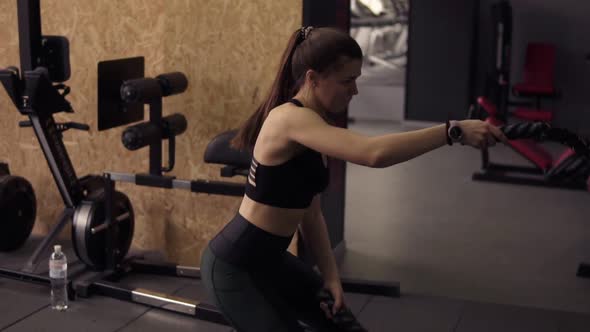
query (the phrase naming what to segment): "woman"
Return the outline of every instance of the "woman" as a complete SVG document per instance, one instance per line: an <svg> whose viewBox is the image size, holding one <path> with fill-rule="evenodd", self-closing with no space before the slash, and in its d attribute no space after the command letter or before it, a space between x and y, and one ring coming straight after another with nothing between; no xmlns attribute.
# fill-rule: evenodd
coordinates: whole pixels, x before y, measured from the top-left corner
<svg viewBox="0 0 590 332"><path fill-rule="evenodd" d="M368 137L329 124L326 115L330 112L343 112L357 91L356 80L361 74L362 52L356 41L346 34L334 29L306 27L294 32L283 55L278 73L267 99L239 130L233 142L235 148L252 151L253 158L246 186L246 192L238 213L220 233L215 236L203 253L201 268L202 279L212 300L239 332L302 331L298 321L304 322L320 331L342 331L334 319L346 308L341 284L320 206L320 194L328 184L327 156L370 167L386 167L411 159L448 143L458 142L480 148L491 146L506 139L499 129L479 120L454 121L430 128L407 132ZM321 277L286 250L298 226L320 269ZM334 300L332 308L318 298L318 293L327 290Z"/></svg>

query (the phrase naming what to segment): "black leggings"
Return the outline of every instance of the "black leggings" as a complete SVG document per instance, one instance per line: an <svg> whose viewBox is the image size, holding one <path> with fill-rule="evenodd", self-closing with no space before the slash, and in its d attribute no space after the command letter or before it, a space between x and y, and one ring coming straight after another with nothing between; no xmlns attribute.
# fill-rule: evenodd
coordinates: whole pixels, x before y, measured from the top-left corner
<svg viewBox="0 0 590 332"><path fill-rule="evenodd" d="M333 322L327 319L319 305L318 292L322 289L323 281L317 273L299 259L286 251L290 238L281 238L258 228L238 214L211 242L202 255L201 266L201 277L212 303L218 307L236 330L240 332L303 331L299 320L319 331L338 331Z"/></svg>

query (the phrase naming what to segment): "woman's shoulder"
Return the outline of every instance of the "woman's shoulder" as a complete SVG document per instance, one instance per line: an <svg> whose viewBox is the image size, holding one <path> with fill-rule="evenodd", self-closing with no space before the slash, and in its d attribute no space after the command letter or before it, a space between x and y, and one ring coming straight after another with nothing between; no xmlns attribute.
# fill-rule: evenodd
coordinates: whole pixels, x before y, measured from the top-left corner
<svg viewBox="0 0 590 332"><path fill-rule="evenodd" d="M271 116L275 119L274 121L286 122L288 124L293 124L297 122L297 120L306 121L319 120L323 120L322 117L313 110L309 108L295 105L289 102L280 105L271 110L269 114L268 118L271 118Z"/></svg>

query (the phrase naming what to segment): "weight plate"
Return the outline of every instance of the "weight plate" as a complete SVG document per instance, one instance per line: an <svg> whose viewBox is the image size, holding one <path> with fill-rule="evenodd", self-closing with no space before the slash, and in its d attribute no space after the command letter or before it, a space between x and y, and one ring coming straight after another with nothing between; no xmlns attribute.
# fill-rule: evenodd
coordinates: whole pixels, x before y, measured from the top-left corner
<svg viewBox="0 0 590 332"><path fill-rule="evenodd" d="M104 194L101 190L97 195L89 195L91 199L83 201L76 209L73 219L72 238L74 249L78 257L90 268L96 270L105 270L107 262L106 241L107 230L100 227L105 221L105 203ZM114 245L116 253L115 258L115 263L119 263L126 255L130 248L134 231L134 215L132 206L128 197L121 192L115 190L114 194L113 215L113 219L119 219L119 221L114 221L113 225L117 239ZM99 230L93 234L93 229Z"/></svg>
<svg viewBox="0 0 590 332"><path fill-rule="evenodd" d="M21 247L30 235L33 228L36 216L36 197L33 189L30 183L25 179L21 177L8 175L0 176L0 251L10 251Z"/></svg>

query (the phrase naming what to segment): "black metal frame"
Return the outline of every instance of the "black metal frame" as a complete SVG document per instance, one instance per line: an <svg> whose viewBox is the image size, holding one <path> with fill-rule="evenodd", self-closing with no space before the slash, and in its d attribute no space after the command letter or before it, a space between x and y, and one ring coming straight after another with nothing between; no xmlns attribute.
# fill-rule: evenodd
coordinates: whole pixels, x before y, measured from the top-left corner
<svg viewBox="0 0 590 332"><path fill-rule="evenodd" d="M69 158L61 136L61 131L53 118L53 113L64 111L72 112L70 104L49 79L46 68L37 66L43 62L42 51L42 42L39 0L18 0L19 34L19 39L22 74L14 67L4 70L0 70L0 80L20 113L29 117L29 123L33 128L65 205L65 209L60 218L60 222L51 230L49 235L41 242L26 264L24 271L32 273L38 263L39 256L50 244L71 217L75 206L83 199L82 187Z"/></svg>

